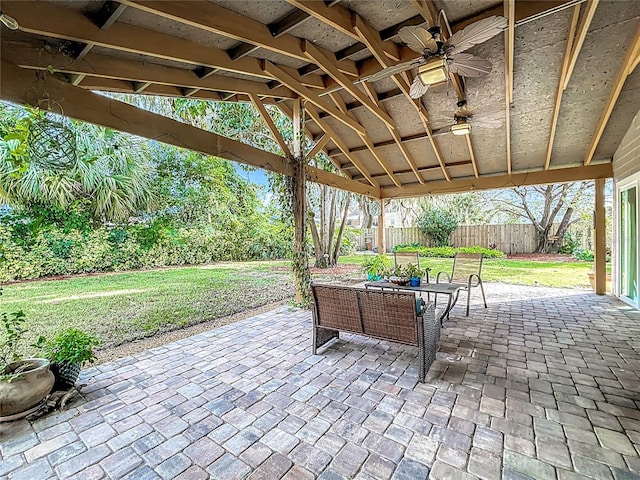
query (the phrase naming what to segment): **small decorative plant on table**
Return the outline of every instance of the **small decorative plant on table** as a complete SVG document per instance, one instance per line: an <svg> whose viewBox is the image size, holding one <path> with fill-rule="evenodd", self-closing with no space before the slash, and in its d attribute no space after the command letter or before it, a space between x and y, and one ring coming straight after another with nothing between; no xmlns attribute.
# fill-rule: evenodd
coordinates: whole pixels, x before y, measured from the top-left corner
<svg viewBox="0 0 640 480"><path fill-rule="evenodd" d="M94 348L100 344L99 339L78 329L69 328L56 335L53 340L43 342L44 355L51 363L51 368L56 378L55 389L62 390L68 390L74 386L78 378L81 368L85 365L95 360L95 355Z"/></svg>
<svg viewBox="0 0 640 480"><path fill-rule="evenodd" d="M428 283L428 274L431 268L427 267L422 269L415 265L411 263L406 265L406 272L410 279L410 286L421 286L422 278L426 276Z"/></svg>
<svg viewBox="0 0 640 480"><path fill-rule="evenodd" d="M410 277L407 268L407 266L403 265L398 265L392 269L388 273L389 281L395 284L399 285L404 286L408 285L410 281Z"/></svg>
<svg viewBox="0 0 640 480"><path fill-rule="evenodd" d="M392 260L385 255L380 254L373 256L368 256L363 263L362 266L363 271L367 274L367 281L373 281L380 280L384 275L387 270L392 264Z"/></svg>

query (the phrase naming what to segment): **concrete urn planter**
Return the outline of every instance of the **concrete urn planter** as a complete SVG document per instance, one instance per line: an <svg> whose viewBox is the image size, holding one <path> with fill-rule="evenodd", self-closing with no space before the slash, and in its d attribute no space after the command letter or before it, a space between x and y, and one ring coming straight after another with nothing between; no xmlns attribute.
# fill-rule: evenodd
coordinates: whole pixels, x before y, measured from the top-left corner
<svg viewBox="0 0 640 480"><path fill-rule="evenodd" d="M595 292L595 273L589 271L588 275L591 287ZM607 272L606 277L606 290L607 292L611 292L611 274Z"/></svg>
<svg viewBox="0 0 640 480"><path fill-rule="evenodd" d="M19 373L9 380L0 379L0 421L9 421L24 417L50 393L55 380L54 375L49 368L49 361L45 359L33 358L19 361L9 364L7 371L14 371L19 367L26 364L27 368Z"/></svg>

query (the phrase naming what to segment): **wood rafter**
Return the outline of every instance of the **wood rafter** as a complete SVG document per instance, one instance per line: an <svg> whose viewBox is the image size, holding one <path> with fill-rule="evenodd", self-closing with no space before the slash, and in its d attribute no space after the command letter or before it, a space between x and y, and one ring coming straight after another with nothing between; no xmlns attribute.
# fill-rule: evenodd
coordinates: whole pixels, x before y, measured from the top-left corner
<svg viewBox="0 0 640 480"><path fill-rule="evenodd" d="M201 89L258 95L276 98L293 98L297 95L289 89L284 87L270 89L266 83L218 75L212 75L205 78L199 78L190 70L148 63L143 65L136 61L119 58L109 55L90 53L82 60L74 60L61 53L54 53L41 49L35 49L28 47L2 44L3 57L23 67L49 71L53 70L67 74L99 77L125 80L142 84L148 84L139 93L152 84L158 84L174 86L186 89Z"/></svg>
<svg viewBox="0 0 640 480"><path fill-rule="evenodd" d="M285 141L280 132L276 126L273 120L267 111L261 100L257 95L253 94L249 94L249 98L250 98L253 104L260 114L263 120L267 126L270 132L280 147L286 157L288 155L293 155L290 147Z"/></svg>
<svg viewBox="0 0 640 480"><path fill-rule="evenodd" d="M515 0L504 0L504 15L507 19L508 25L505 31L505 116L506 151L507 163L507 173L511 175L512 171L511 144L510 120L511 110L511 105L513 98L513 59L514 45L515 13Z"/></svg>
<svg viewBox="0 0 640 480"><path fill-rule="evenodd" d="M326 145L331 139L328 134L324 133L316 142L311 149L306 155L307 162L311 160L317 156L324 149Z"/></svg>
<svg viewBox="0 0 640 480"><path fill-rule="evenodd" d="M465 135L468 150L470 155L472 167L474 172L474 176L479 179L479 176L475 154L472 144L471 140L471 135Z"/></svg>
<svg viewBox="0 0 640 480"><path fill-rule="evenodd" d="M351 79L339 71L336 64L334 55L330 54L333 58L331 58L311 43L307 41L302 41L303 49L310 60L314 61L324 71L335 80L350 94L354 97L389 127L395 129L395 124L392 118L375 104L372 100L353 84Z"/></svg>
<svg viewBox="0 0 640 480"><path fill-rule="evenodd" d="M478 178L455 179L450 182L444 181L437 181L429 182L424 185L405 185L401 188L395 187L386 187L381 190L381 198L417 197L432 194L442 194L469 191L508 188L522 186L589 180L597 178L609 178L613 176L612 163L605 163L579 167L558 169L542 170L534 172L518 173L494 176L485 176Z"/></svg>
<svg viewBox="0 0 640 480"><path fill-rule="evenodd" d="M607 101L605 104L605 108L599 121L584 160L584 165L590 165L601 138L608 123L609 119L628 76L633 70L636 58L640 51L640 22L638 24L634 37L629 47L614 81L613 88Z"/></svg>
<svg viewBox="0 0 640 480"><path fill-rule="evenodd" d="M403 94L416 110L422 122L438 162L441 166L445 179L450 181L450 177L432 133L428 118L428 114L422 102L411 98L409 94L409 82L399 75L395 75L391 77ZM354 14L352 17L352 22L362 41L369 49L377 60L385 68L394 64L384 54L381 47L382 42L378 33L367 24L364 21L360 16ZM405 75L407 79L409 74L405 71Z"/></svg>
<svg viewBox="0 0 640 480"><path fill-rule="evenodd" d="M397 129L388 128L389 133L391 134L396 145L400 150L403 156L414 173L419 183L424 183L424 179L420 174L417 166L411 154L406 146L403 142L399 132ZM383 105L379 101L373 85L367 82L363 82L363 87L373 102L380 108L386 111ZM376 146L374 143L373 147L375 150Z"/></svg>
<svg viewBox="0 0 640 480"><path fill-rule="evenodd" d="M125 103L102 96L59 80L54 76L20 68L2 59L0 66L0 98L19 104L38 106L45 92L48 98L55 100L64 111L66 116L195 151L287 175L291 175L291 169L282 157L256 148L238 141L227 138ZM309 166L307 175L309 180L357 193L379 198L379 189Z"/></svg>
<svg viewBox="0 0 640 480"><path fill-rule="evenodd" d="M323 2L304 0L285 0L291 5L303 11L309 15L341 32L355 40L360 41L360 37L353 27L351 20L351 12L346 8L340 5L328 6ZM398 48L393 42L389 41L383 43L383 49L386 55L390 58L397 61L400 59L398 52Z"/></svg>
<svg viewBox="0 0 640 480"><path fill-rule="evenodd" d="M571 60L571 52L574 41L574 37L580 12L580 4L574 6L571 20L560 78L558 86L551 125L551 129L546 156L545 165L545 170L549 169L553 148L563 93L565 88L569 65Z"/></svg>
<svg viewBox="0 0 640 480"><path fill-rule="evenodd" d="M391 168L387 159L375 149L373 143L367 133L360 135L360 137L370 153L376 160L388 176L396 186L401 186L401 184L393 173L393 169ZM347 112L347 110L344 101L337 92L329 94L336 105L341 111L355 120L354 114Z"/></svg>
<svg viewBox="0 0 640 480"><path fill-rule="evenodd" d="M277 66L268 61L264 61L264 71L280 82L317 107L325 111L342 123L355 131L359 134L364 134L365 130L362 125L345 114L328 102L326 99L319 96L314 92L302 85L299 81Z"/></svg>
<svg viewBox="0 0 640 480"><path fill-rule="evenodd" d="M267 26L262 23L241 15L209 2L191 1L171 2L155 0L122 0L123 3L133 8L141 10L213 33L255 45L273 52L301 60L307 60L300 44L300 39L287 34L274 38ZM343 59L337 63L341 72L353 76L357 76L359 72L354 61Z"/></svg>
<svg viewBox="0 0 640 480"><path fill-rule="evenodd" d="M47 2L17 2L3 2L3 12L13 17L19 22L20 30L29 33L82 43L92 43L98 46L121 51L141 54L184 63L191 66L203 66L262 78L271 79L262 69L259 59L248 57L231 61L226 51L165 34L117 22L107 30L100 30L85 16L75 11ZM320 75L311 74L300 77L296 70L288 67L281 67L290 75L296 77L305 87L324 88L324 81Z"/></svg>
<svg viewBox="0 0 640 480"><path fill-rule="evenodd" d="M347 158L359 171L372 186L379 188L379 184L371 175L366 168L355 155L351 154L347 146L337 133L324 121L319 117L318 112L314 106L307 104L306 107L307 112L318 126L328 135L331 137L331 141L338 147ZM336 165L338 168L343 169L342 165ZM331 160L335 163L335 159Z"/></svg>
<svg viewBox="0 0 640 480"><path fill-rule="evenodd" d="M564 91L567 87L574 68L594 15L599 2L599 0L588 0L583 14L582 21L575 36L570 55L563 86Z"/></svg>

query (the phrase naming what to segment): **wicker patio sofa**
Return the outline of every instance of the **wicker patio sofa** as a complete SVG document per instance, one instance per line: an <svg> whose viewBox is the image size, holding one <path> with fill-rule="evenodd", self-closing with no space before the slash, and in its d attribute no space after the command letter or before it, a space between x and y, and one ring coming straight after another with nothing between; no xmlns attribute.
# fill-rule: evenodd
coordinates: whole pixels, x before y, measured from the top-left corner
<svg viewBox="0 0 640 480"><path fill-rule="evenodd" d="M436 356L436 345L440 335L440 323L436 320L433 302L425 302L420 298L416 299L414 293L368 290L362 288L317 284L312 284L313 340L312 349L313 353L333 339L338 338L340 331L416 346L419 350L419 380L424 383L427 373ZM419 304L422 311L418 313Z"/></svg>

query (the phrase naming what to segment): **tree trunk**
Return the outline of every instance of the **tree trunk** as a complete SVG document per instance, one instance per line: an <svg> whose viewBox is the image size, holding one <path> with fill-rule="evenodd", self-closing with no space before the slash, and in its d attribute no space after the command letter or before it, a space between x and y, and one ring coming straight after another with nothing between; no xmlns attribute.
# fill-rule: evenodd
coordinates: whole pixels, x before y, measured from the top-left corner
<svg viewBox="0 0 640 480"><path fill-rule="evenodd" d="M343 212L341 224L339 228L338 235L335 243L333 252L331 256L331 265L333 266L337 265L338 260L342 241L343 234L347 219L350 205L351 197L348 193L347 195Z"/></svg>

